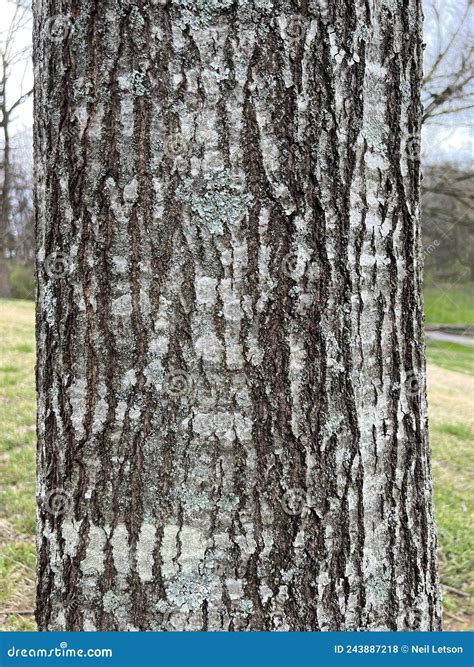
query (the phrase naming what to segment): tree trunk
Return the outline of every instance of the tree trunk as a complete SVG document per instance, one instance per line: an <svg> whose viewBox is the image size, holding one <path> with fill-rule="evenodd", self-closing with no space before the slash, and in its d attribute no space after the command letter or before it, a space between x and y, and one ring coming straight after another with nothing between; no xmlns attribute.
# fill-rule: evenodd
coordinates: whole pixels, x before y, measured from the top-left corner
<svg viewBox="0 0 474 667"><path fill-rule="evenodd" d="M3 70L0 85L0 111L1 117L0 126L2 130L2 147L0 153L0 171L2 178L0 204L1 208L0 221L0 297L7 298L11 296L11 291L9 277L9 272L7 262L10 229L11 193L11 158L9 124L10 120L9 114L7 109L6 92L6 87L7 79L5 66L2 61Z"/></svg>
<svg viewBox="0 0 474 667"><path fill-rule="evenodd" d="M420 125L421 9L420 0L372 0L366 3L304 2L301 15L288 0L155 0L151 2L36 2L35 14L35 124L38 298L38 623L41 630L437 630L440 624L426 411L419 219L419 164L415 145Z"/></svg>

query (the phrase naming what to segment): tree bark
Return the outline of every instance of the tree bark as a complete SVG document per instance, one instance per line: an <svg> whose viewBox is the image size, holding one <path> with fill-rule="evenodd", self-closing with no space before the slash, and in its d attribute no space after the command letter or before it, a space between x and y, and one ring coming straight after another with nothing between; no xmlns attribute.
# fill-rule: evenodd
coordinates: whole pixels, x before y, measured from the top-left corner
<svg viewBox="0 0 474 667"><path fill-rule="evenodd" d="M44 630L438 630L440 623L426 410L420 249L418 153L413 151L420 125L421 9L420 0L373 0L355 3L254 0L35 1L35 142L38 292L37 318L38 456L38 626Z"/></svg>

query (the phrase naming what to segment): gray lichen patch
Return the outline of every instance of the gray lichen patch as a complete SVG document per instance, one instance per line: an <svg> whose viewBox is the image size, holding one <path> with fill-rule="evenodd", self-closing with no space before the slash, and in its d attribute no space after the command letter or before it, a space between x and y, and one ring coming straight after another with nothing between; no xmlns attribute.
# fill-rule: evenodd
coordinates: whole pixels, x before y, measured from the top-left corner
<svg viewBox="0 0 474 667"><path fill-rule="evenodd" d="M189 210L191 215L196 215L202 224L214 235L223 235L226 226L237 224L247 213L252 201L252 195L244 191L242 185L236 182L231 173L225 171L219 172L206 172L201 176L185 182L178 192L178 197Z"/></svg>
<svg viewBox="0 0 474 667"><path fill-rule="evenodd" d="M241 20L245 19L249 20L250 17L255 18L262 15L268 15L274 8L274 4L273 0L171 0L172 7L181 11L181 20L193 26L198 27L227 13L233 9L238 11L237 15Z"/></svg>
<svg viewBox="0 0 474 667"><path fill-rule="evenodd" d="M193 10L197 13L211 14L225 10L233 6L236 0L171 0L172 5L189 10Z"/></svg>
<svg viewBox="0 0 474 667"><path fill-rule="evenodd" d="M156 534L157 530L155 525L151 523L143 523L141 527L136 557L139 576L142 582L151 581L153 580L153 570L154 560L153 556L156 543Z"/></svg>

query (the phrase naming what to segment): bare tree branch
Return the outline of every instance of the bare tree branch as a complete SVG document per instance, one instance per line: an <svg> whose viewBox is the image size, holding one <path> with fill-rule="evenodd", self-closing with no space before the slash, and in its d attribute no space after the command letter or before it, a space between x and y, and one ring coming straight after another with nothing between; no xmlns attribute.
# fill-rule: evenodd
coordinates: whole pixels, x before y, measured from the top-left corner
<svg viewBox="0 0 474 667"><path fill-rule="evenodd" d="M7 112L9 116L15 108L16 108L25 102L33 93L33 88L16 100Z"/></svg>
<svg viewBox="0 0 474 667"><path fill-rule="evenodd" d="M472 96L473 92L472 88L474 63L474 50L471 44L472 40L469 30L469 24L473 17L473 0L462 0L458 3L448 0L441 5L435 0L428 0L425 4L427 17L425 28L428 44L425 61L430 64L424 78L422 99L424 107L423 122L425 123L436 117L460 114L471 109L472 105L466 103Z"/></svg>

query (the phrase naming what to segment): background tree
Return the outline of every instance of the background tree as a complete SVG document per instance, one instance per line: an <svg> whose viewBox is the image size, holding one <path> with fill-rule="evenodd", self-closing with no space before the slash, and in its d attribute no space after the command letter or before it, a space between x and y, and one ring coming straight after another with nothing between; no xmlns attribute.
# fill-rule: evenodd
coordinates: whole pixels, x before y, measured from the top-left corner
<svg viewBox="0 0 474 667"><path fill-rule="evenodd" d="M2 134L1 140L0 161L1 186L0 201L0 296L10 296L10 285L6 259L11 256L9 245L12 240L11 224L15 193L19 180L19 173L14 174L11 135L11 127L18 109L28 98L32 94L32 90L23 91L23 85L20 85L20 92L11 98L10 89L14 76L18 77L19 68L26 71L31 53L31 44L27 41L26 45L21 45L19 37L31 23L31 14L30 9L19 2L14 2L14 11L8 26L0 35L0 126Z"/></svg>
<svg viewBox="0 0 474 667"><path fill-rule="evenodd" d="M474 47L472 41L472 22L474 9L472 0L449 0L442 2L435 0L428 0L425 4L426 21L425 31L430 41L430 48L426 51L422 94L423 110L423 122L433 122L437 119L450 120L454 114L464 113L474 108L473 94L474 66Z"/></svg>
<svg viewBox="0 0 474 667"><path fill-rule="evenodd" d="M474 279L472 267L474 263L473 238L473 184L472 157L467 149L465 160L450 161L438 153L440 137L446 138L453 131L469 125L472 118L473 94L474 49L472 45L472 31L474 6L471 0L439 2L435 0L428 0L425 4L425 34L428 42L425 54L422 100L424 108L423 121L426 132L422 158L424 176L423 189L422 223L427 285L439 286L439 282L460 283ZM470 141L466 135L466 149Z"/></svg>
<svg viewBox="0 0 474 667"><path fill-rule="evenodd" d="M35 252L34 229L33 196L32 185L33 181L31 148L32 144L31 132L21 133L17 132L12 143L12 155L10 167L10 179L9 194L10 198L9 225L5 246L8 258L9 285L11 296L15 298L34 299L35 294L34 277Z"/></svg>
<svg viewBox="0 0 474 667"><path fill-rule="evenodd" d="M419 206L419 164L411 152L421 122L421 6L418 0L373 3L307 2L301 14L291 1L103 2L35 3L35 152L38 295L37 317L38 463L39 502L37 619L40 630L272 629L323 630L439 629L440 619L427 435L422 317Z"/></svg>
<svg viewBox="0 0 474 667"><path fill-rule="evenodd" d="M464 170L461 165L441 163L425 167L424 175L423 200L424 224L423 231L425 262L425 270L429 280L460 282L468 280L474 281L474 181L472 171Z"/></svg>

